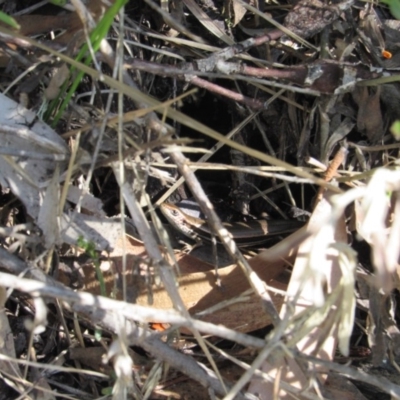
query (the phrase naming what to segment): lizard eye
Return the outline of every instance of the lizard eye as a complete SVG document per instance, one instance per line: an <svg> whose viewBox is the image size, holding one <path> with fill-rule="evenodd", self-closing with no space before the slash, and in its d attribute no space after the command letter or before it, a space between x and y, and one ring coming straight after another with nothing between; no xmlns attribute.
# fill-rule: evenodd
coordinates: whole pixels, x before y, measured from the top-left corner
<svg viewBox="0 0 400 400"><path fill-rule="evenodd" d="M171 213L174 217L177 217L179 214L180 213L176 210L172 210Z"/></svg>

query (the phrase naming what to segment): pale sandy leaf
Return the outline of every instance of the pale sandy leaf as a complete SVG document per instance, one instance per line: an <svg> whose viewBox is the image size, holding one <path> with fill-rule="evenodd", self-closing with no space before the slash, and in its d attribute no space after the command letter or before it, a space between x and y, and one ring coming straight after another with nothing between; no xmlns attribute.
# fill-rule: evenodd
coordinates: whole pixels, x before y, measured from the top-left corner
<svg viewBox="0 0 400 400"><path fill-rule="evenodd" d="M341 278L341 273L338 265L338 252L333 249L331 245L337 241L346 243L347 237L343 216L336 221L329 217L333 215L332 207L325 196L316 207L307 228L318 234L309 238L300 246L287 292L290 299L298 299L292 306L287 303L281 308L281 317L284 318L288 313L292 318L304 313L314 304L319 304L324 298L323 289L325 285L334 296L329 298L324 307L327 307L339 297L340 291L337 287ZM337 329L333 326L326 326L322 324L297 342L297 348L304 353L327 359L332 359L336 348L337 340ZM272 362L265 361L262 366L262 371L278 379L289 383L295 388L305 388L308 384L308 379L298 366L296 360L290 358L284 359L280 358ZM275 392L274 384L258 379L253 379L248 390L254 394L258 393L260 399L272 399ZM280 390L278 395L280 399L287 399L292 398L286 391ZM314 317L322 318L325 312L317 309ZM328 320L332 323L338 319L335 317ZM314 324L311 319L308 323ZM316 252L310 257L312 251ZM305 332L310 330L305 328Z"/></svg>
<svg viewBox="0 0 400 400"><path fill-rule="evenodd" d="M46 249L50 249L54 245L60 243L59 225L58 221L59 209L59 168L56 167L52 178L48 185L44 195L44 198L40 208L37 222L44 236L44 245Z"/></svg>

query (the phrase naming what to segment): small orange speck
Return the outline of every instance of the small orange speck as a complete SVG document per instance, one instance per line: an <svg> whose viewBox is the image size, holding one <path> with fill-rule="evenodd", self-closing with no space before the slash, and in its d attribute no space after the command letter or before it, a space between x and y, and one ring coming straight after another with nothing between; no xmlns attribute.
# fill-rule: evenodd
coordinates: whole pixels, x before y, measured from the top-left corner
<svg viewBox="0 0 400 400"><path fill-rule="evenodd" d="M386 50L382 50L382 54L383 58L387 59L391 59L392 57L392 53Z"/></svg>
<svg viewBox="0 0 400 400"><path fill-rule="evenodd" d="M165 331L167 328L165 324L159 323L151 323L150 326L151 329L154 330L161 332Z"/></svg>

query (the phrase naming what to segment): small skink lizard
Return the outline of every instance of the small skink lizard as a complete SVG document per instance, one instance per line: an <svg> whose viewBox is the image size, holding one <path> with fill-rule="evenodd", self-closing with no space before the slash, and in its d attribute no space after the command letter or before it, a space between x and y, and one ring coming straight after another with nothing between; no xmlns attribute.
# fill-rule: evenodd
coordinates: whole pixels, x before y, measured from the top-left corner
<svg viewBox="0 0 400 400"><path fill-rule="evenodd" d="M223 223L224 227L228 230L239 247L254 246L265 242L270 236L288 233L300 228L304 223L294 220L252 220L248 222ZM175 205L168 203L163 203L160 207L161 211L171 225L181 233L195 240L202 239L210 241L212 234L205 220L188 215Z"/></svg>

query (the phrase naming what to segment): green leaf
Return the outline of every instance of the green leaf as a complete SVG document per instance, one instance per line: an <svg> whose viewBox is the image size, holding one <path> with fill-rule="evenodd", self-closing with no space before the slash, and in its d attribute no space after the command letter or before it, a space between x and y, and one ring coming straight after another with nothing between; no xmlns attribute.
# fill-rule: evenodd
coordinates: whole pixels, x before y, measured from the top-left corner
<svg viewBox="0 0 400 400"><path fill-rule="evenodd" d="M397 141L400 140L400 120L397 120L391 125L390 130L390 131L394 137Z"/></svg>
<svg viewBox="0 0 400 400"><path fill-rule="evenodd" d="M105 396L110 396L112 395L113 387L106 387L108 388L103 388L101 391L102 395Z"/></svg>
<svg viewBox="0 0 400 400"><path fill-rule="evenodd" d="M0 11L0 21L11 26L12 27L18 29L20 29L20 25L11 17L3 12Z"/></svg>
<svg viewBox="0 0 400 400"><path fill-rule="evenodd" d="M50 0L49 2L55 5L59 6L63 7L62 6L66 5L67 1L68 0Z"/></svg>
<svg viewBox="0 0 400 400"><path fill-rule="evenodd" d="M400 20L400 0L381 0L382 3L384 3L388 4L390 12L396 19Z"/></svg>

